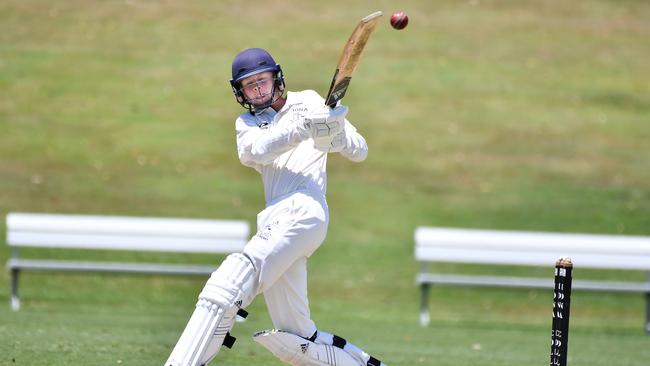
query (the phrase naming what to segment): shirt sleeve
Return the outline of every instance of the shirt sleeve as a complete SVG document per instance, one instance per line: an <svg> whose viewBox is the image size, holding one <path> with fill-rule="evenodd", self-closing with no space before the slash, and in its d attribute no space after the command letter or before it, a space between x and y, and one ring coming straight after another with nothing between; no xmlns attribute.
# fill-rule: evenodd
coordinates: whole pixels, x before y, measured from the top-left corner
<svg viewBox="0 0 650 366"><path fill-rule="evenodd" d="M358 133L356 128L346 119L344 128L345 130L346 141L345 148L339 153L348 159L355 162L360 162L364 161L367 157L368 153L368 147L366 141L362 135Z"/></svg>
<svg viewBox="0 0 650 366"><path fill-rule="evenodd" d="M265 128L257 126L253 121L249 121L239 116L236 122L237 146L239 159L244 166L255 167L259 165L268 165L279 156L299 144L303 140L294 125L284 126L269 125Z"/></svg>

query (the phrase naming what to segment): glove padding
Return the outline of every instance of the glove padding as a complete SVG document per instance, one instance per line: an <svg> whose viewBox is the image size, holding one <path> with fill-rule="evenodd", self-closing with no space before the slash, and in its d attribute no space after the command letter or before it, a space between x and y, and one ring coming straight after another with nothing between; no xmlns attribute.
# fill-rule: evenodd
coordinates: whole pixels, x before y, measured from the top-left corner
<svg viewBox="0 0 650 366"><path fill-rule="evenodd" d="M343 131L345 120L348 110L349 109L345 106L340 105L332 109L328 107L306 116L299 129L301 129L301 135L305 136L308 135L315 140L329 137L330 139Z"/></svg>
<svg viewBox="0 0 650 366"><path fill-rule="evenodd" d="M344 150L346 146L347 142L347 137L344 129L342 131L334 136L314 139L314 146L319 150L328 153L338 153Z"/></svg>

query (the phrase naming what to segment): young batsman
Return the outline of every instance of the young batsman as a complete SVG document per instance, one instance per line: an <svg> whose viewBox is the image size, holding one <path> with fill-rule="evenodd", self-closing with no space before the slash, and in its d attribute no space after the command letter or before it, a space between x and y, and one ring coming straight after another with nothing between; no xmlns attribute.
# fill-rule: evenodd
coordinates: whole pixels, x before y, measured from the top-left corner
<svg viewBox="0 0 650 366"><path fill-rule="evenodd" d="M381 366L381 362L340 337L318 330L310 315L307 291L307 260L325 239L329 220L326 192L326 165L328 153L338 153L355 162L365 161L368 150L365 140L345 117L349 109L341 104L332 109L324 105L324 99L312 90L285 93L285 83L281 68L266 50L251 47L238 54L232 64L232 86L237 102L247 109L235 122L238 155L242 164L253 168L261 174L267 207L257 215L257 232L241 252L229 255L212 275L201 292L194 312L165 366L188 366L205 365L215 357L223 344L231 348L234 339L230 334L236 314L245 315L244 309L257 294L263 293L275 329L256 333L253 338L286 363L298 366L318 365L363 366Z"/></svg>

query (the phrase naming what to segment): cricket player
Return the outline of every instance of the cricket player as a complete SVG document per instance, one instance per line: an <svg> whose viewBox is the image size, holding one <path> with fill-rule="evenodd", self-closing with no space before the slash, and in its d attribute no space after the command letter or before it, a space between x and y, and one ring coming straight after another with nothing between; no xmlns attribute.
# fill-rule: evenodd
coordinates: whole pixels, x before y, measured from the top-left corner
<svg viewBox="0 0 650 366"><path fill-rule="evenodd" d="M189 366L206 365L216 356L222 345L233 346L234 338L229 334L237 314L246 315L244 309L257 294L263 293L275 329L258 332L252 337L283 361L294 366L379 366L384 364L341 337L319 330L311 318L307 293L307 260L325 239L329 220L326 198L326 165L328 153L337 153L357 163L365 160L368 150L366 141L346 118L348 108L341 105L331 108L325 106L323 98L313 90L285 93L285 83L281 67L266 50L251 47L238 54L232 64L232 86L237 102L247 109L235 122L238 155L241 163L261 173L267 207L257 215L257 232L241 252L229 255L212 275L199 295L195 310L165 366Z"/></svg>

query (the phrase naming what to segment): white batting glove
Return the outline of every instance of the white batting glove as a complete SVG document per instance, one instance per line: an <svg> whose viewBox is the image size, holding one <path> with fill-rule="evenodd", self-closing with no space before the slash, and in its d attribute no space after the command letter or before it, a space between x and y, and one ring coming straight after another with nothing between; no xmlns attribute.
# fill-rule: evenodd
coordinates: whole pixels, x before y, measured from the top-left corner
<svg viewBox="0 0 650 366"><path fill-rule="evenodd" d="M326 107L319 111L306 116L302 124L301 128L304 132L308 132L313 139L318 139L330 137L331 138L340 133L343 129L348 109L346 106L340 105L332 109Z"/></svg>
<svg viewBox="0 0 650 366"><path fill-rule="evenodd" d="M329 137L314 139L314 145L318 150L329 153L337 153L342 151L346 148L347 140L345 130L342 131L333 137Z"/></svg>

